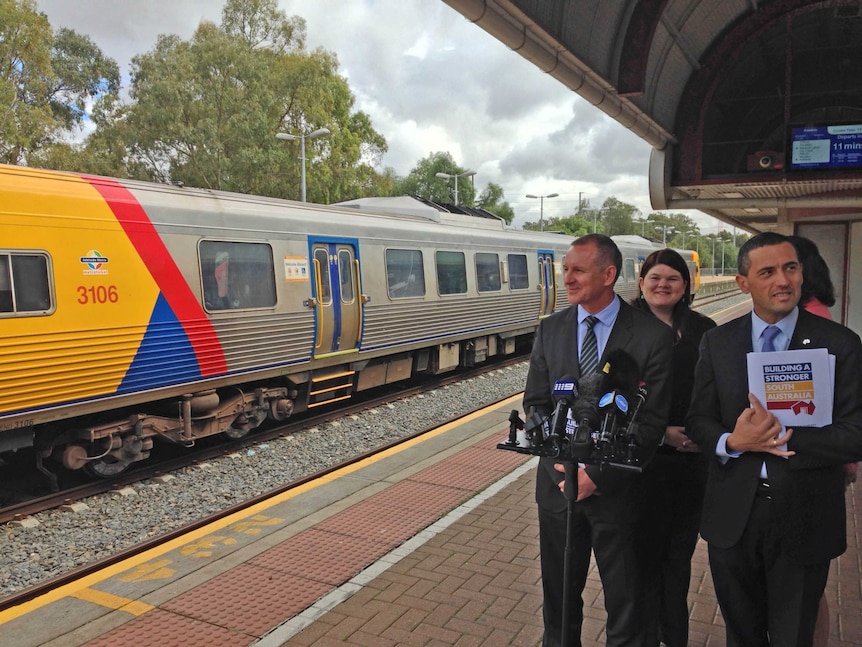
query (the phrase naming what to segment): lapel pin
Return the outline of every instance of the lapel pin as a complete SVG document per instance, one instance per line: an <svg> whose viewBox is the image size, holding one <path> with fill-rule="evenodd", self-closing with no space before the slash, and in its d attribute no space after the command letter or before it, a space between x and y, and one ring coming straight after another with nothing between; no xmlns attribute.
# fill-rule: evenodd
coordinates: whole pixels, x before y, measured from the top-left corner
<svg viewBox="0 0 862 647"><path fill-rule="evenodd" d="M802 341L803 346L804 345L807 345L811 343L810 341L811 340L807 338Z"/></svg>

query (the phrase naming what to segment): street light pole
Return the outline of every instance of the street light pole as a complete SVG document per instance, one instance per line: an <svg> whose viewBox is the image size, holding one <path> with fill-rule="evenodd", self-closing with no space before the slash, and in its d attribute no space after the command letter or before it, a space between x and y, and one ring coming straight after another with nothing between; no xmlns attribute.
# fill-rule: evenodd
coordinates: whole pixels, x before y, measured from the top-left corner
<svg viewBox="0 0 862 647"><path fill-rule="evenodd" d="M283 140L300 140L301 150L300 161L301 159L301 201L306 203L306 166L305 143L305 139L313 139L329 135L330 131L326 128L320 128L308 134L295 135L288 133L277 133L276 138Z"/></svg>
<svg viewBox="0 0 862 647"><path fill-rule="evenodd" d="M533 199L540 199L540 231L543 231L543 202L545 198L551 198L558 197L559 193L552 193L545 195L540 195L526 194L525 197Z"/></svg>
<svg viewBox="0 0 862 647"><path fill-rule="evenodd" d="M717 238L713 237L712 242L712 261L713 259L712 268L712 275L715 276L716 265L715 260L715 243L716 239Z"/></svg>
<svg viewBox="0 0 862 647"><path fill-rule="evenodd" d="M452 174L441 172L435 173L436 177L445 179L449 179L454 178L455 181L454 186L454 202L457 207L458 203L458 178L463 177L474 176L476 173L476 171L469 170L458 174Z"/></svg>

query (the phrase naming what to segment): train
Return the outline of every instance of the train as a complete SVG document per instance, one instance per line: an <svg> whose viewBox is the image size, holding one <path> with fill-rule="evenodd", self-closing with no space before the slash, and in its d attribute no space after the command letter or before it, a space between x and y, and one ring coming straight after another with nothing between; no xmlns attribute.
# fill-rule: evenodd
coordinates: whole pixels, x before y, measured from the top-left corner
<svg viewBox="0 0 862 647"><path fill-rule="evenodd" d="M572 240L558 234L517 230L485 211L446 207L407 196L322 205L200 189L13 166L0 166L0 456L7 461L34 456L37 468L51 475L58 465L107 479L148 458L155 440L187 446L216 433L239 439L267 420L281 421L295 414L421 374L438 374L514 353L519 345L529 344L540 320L567 305L559 265ZM625 263L616 290L626 299L636 296L640 261L658 245L641 237L618 237ZM696 253L682 250L687 257L699 282Z"/></svg>

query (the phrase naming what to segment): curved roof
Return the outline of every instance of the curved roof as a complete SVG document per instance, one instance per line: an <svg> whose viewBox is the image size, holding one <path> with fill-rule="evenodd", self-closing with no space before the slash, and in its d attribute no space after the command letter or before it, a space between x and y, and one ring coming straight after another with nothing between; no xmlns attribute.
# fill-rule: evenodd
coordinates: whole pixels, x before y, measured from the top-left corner
<svg viewBox="0 0 862 647"><path fill-rule="evenodd" d="M755 231L769 228L811 211L841 213L862 208L862 164L832 169L790 169L788 136L792 126L862 125L862 0L443 0L458 11L655 147L648 170L652 205L660 209L699 209L731 224Z"/></svg>

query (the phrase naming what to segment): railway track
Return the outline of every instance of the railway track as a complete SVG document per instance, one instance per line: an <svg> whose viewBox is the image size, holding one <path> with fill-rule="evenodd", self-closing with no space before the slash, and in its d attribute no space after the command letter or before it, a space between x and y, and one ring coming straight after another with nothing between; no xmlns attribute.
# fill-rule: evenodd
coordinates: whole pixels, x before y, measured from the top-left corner
<svg viewBox="0 0 862 647"><path fill-rule="evenodd" d="M284 493L301 487L305 484L408 442L441 426L438 420L429 426L372 449L355 455L321 470L313 472L237 504L224 508L164 533L63 573L32 586L0 598L0 612L27 602L76 580L172 540L176 538ZM282 425L277 429L265 431L253 439L245 439L245 443L229 443L231 450L221 448L206 455L211 457L290 433L301 427L316 425L366 409L391 402L394 396L389 394L350 406L305 419L295 427ZM398 393L396 398L403 398L441 387L456 381L476 377L489 370L496 370L523 360L523 358L513 358L482 370L475 370L409 388ZM65 496L65 501L70 500L72 494L83 497L83 492L93 493L96 489L86 489L82 487L72 492L68 491L53 497L46 497L29 503L31 509L44 508L49 501L51 505L57 505L59 497ZM102 483L90 484L95 488L101 487L100 493L143 478L142 471L106 484ZM157 472L165 473L167 466L161 464L158 469L147 473L151 476ZM480 410L489 406L486 401L472 411ZM459 419L473 412L459 414L455 419ZM205 460L199 454L193 462Z"/></svg>
<svg viewBox="0 0 862 647"><path fill-rule="evenodd" d="M473 377L526 360L527 356L519 354L494 363L489 363L469 370L423 379L420 383L408 385L395 391L389 389L371 396L351 400L341 406L332 405L318 413L298 416L286 423L259 430L254 433L232 441L227 438L209 439L196 448L184 450L179 455L156 461L149 461L133 469L111 478L85 482L62 488L58 491L25 498L21 501L0 508L0 523L25 520L33 515L107 492L120 489L148 479L170 473L192 465L199 464L278 438L298 433L305 429L378 406ZM38 474L30 473L27 478L39 478Z"/></svg>

